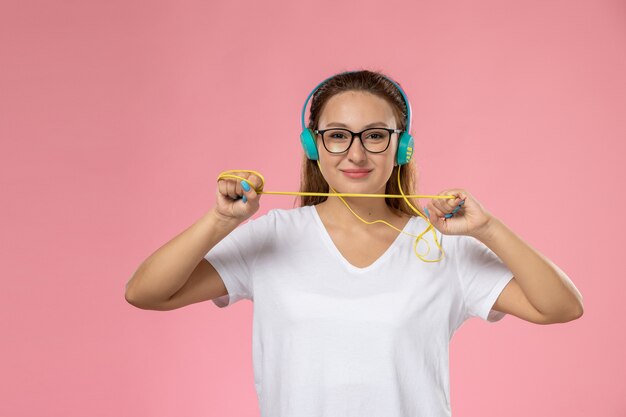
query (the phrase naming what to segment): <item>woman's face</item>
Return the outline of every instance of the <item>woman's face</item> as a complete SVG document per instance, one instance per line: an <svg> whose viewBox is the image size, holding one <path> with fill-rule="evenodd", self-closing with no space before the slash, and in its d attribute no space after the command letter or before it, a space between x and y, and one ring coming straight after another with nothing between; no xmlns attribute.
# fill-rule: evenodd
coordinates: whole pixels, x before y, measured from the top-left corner
<svg viewBox="0 0 626 417"><path fill-rule="evenodd" d="M371 153L365 150L359 137L355 137L349 149L341 154L331 154L324 147L321 135L318 134L316 140L322 174L330 186L338 192L349 193L384 193L386 185L394 167L397 144L397 134L393 132L389 146L383 153ZM334 127L344 127L354 132L359 132L369 127L378 127L397 128L396 122L391 105L383 99L373 94L361 91L348 91L333 96L327 101L319 120L318 131Z"/></svg>

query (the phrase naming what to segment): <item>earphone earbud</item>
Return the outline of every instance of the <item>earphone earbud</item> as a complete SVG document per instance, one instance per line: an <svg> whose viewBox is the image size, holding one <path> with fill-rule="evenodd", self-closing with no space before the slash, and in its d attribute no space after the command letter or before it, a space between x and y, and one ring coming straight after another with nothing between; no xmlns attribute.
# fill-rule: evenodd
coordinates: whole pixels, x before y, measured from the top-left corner
<svg viewBox="0 0 626 417"><path fill-rule="evenodd" d="M308 159L313 160L318 160L319 158L314 132L308 128L304 128L300 135L300 138L303 149Z"/></svg>

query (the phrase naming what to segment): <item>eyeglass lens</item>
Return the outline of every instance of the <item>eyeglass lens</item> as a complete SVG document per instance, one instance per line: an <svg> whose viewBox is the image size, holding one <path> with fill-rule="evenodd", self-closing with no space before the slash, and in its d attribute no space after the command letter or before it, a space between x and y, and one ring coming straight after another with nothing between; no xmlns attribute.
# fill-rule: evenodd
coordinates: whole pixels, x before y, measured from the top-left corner
<svg viewBox="0 0 626 417"><path fill-rule="evenodd" d="M389 131L382 129L373 128L364 131L359 135L362 143L366 150L374 153L383 151L388 147L390 136ZM342 129L332 129L324 132L323 137L324 145L329 152L338 153L344 152L350 147L352 135L350 131Z"/></svg>

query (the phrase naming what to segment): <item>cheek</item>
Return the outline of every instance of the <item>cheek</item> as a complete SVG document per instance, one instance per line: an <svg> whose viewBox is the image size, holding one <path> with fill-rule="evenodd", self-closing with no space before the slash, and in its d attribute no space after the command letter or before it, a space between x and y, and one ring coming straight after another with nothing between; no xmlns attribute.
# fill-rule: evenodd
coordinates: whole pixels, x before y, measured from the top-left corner
<svg viewBox="0 0 626 417"><path fill-rule="evenodd" d="M388 148L388 152L385 152L384 157L385 158L381 158L380 164L385 166L384 167L389 170L392 170L395 165L396 161L396 156L395 149L391 149L391 145L389 150Z"/></svg>

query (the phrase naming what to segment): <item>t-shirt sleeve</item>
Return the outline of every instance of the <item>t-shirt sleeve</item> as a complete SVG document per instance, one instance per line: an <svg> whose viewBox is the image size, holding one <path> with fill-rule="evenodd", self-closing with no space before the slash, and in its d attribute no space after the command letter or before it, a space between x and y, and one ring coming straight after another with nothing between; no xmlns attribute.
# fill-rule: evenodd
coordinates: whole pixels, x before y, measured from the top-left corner
<svg viewBox="0 0 626 417"><path fill-rule="evenodd" d="M266 215L250 220L240 225L215 245L204 257L218 272L228 292L226 295L213 299L214 304L221 308L229 306L242 299L248 299L252 301L254 296L253 287L253 266L266 234L263 228Z"/></svg>
<svg viewBox="0 0 626 417"><path fill-rule="evenodd" d="M456 259L458 274L463 294L464 304L464 320L471 317L478 317L489 322L495 322L501 320L506 314L492 309L495 302L504 288L513 277L513 274L498 256L482 242L472 236L460 236L457 242L458 248Z"/></svg>

